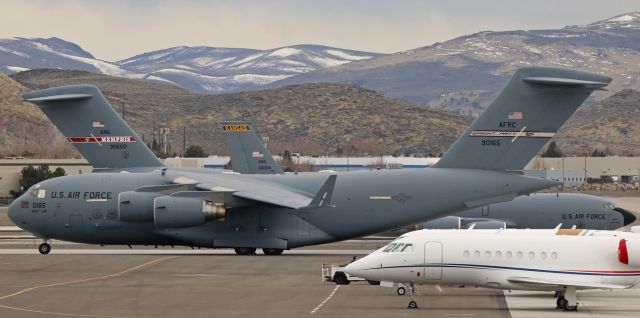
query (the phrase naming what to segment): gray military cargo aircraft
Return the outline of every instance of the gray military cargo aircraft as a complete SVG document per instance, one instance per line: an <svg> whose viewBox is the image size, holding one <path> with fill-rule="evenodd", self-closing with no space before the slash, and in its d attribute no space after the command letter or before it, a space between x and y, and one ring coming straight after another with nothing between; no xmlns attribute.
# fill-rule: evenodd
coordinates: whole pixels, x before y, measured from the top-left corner
<svg viewBox="0 0 640 318"><path fill-rule="evenodd" d="M632 223L636 220L635 213L616 206L611 202L596 196L572 193L535 193L528 196L520 196L511 201L497 203L465 210L459 213L419 224L408 228L395 230L384 234L395 236L399 235L409 230L422 229L465 229L472 226L477 229L520 228L543 229L554 228L561 224L561 228L569 228L573 227L598 230L613 230ZM227 121L221 123L225 138L225 142L229 151L233 171L245 174L284 173L252 129L251 125L245 121ZM241 129L230 129L229 125L241 125Z"/></svg>
<svg viewBox="0 0 640 318"><path fill-rule="evenodd" d="M111 161L126 161L129 167L140 169L129 173L106 173L65 176L41 182L11 204L8 213L13 222L45 240L39 247L41 253L48 253L51 247L45 242L52 238L86 243L109 244L181 245L204 247L233 247L238 254L250 254L260 247L265 254L280 254L285 249L349 239L421 222L475 207L511 200L517 196L553 186L558 183L525 176L518 173L590 94L611 82L608 77L565 69L530 67L518 70L498 97L458 140L433 169L340 172L332 174L310 173L263 175L222 174L196 169L175 169L163 167L134 133L126 125L118 124L102 105L109 104L96 87L84 85L60 87L26 93L24 99L36 103L51 118L58 118L58 128L67 136L73 136L72 122L90 125L94 133L69 137L88 160L90 155L96 156L97 168L108 168ZM101 154L95 147L106 147L108 155Z"/></svg>
<svg viewBox="0 0 640 318"><path fill-rule="evenodd" d="M422 229L465 229L472 226L477 229L520 228L543 229L554 228L561 224L561 228L569 228L573 227L598 230L613 230L632 223L636 220L635 213L616 206L609 201L592 195L569 193L535 193L528 196L520 196L511 201L497 203L485 206L469 209L459 213L405 228L382 234L394 236L401 235L409 230ZM229 153L233 171L245 174L255 174L284 173L252 129L251 125L245 121L226 121L221 123L222 128Z"/></svg>

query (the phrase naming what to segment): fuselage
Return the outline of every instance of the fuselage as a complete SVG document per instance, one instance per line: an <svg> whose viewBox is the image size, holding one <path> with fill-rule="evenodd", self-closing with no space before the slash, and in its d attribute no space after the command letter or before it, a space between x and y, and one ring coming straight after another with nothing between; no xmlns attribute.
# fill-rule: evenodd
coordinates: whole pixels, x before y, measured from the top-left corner
<svg viewBox="0 0 640 318"><path fill-rule="evenodd" d="M631 212L616 206L608 200L590 195L570 193L535 193L528 196L520 196L509 202L502 202L466 210L447 217L419 224L416 229L463 229L474 225L476 229L518 228L545 229L553 228L561 224L562 229L574 227L585 229L614 230L627 225L635 221L635 215Z"/></svg>
<svg viewBox="0 0 640 318"><path fill-rule="evenodd" d="M551 182L510 173L468 169L421 169L420 171L394 170L347 172L338 174L330 206L306 210L297 210L265 204L256 204L242 208L230 209L224 219L210 221L203 225L184 228L157 227L153 222L121 222L119 215L121 206L118 197L120 193L154 185L169 185L173 181L157 171L142 173L107 173L66 176L41 182L15 201L9 208L9 215L17 225L43 238L100 244L169 244L211 247L232 247L241 246L287 248L337 241L379 232L435 218L465 209L471 204L479 204L488 200L509 200L504 198L528 193L550 186ZM312 197L329 175L322 173L308 173L277 175L240 175L174 170L167 173L225 187L239 188L250 182L253 188L278 187Z"/></svg>
<svg viewBox="0 0 640 318"><path fill-rule="evenodd" d="M640 235L627 232L578 230L423 230L407 233L388 245L347 266L344 270L352 275L372 280L406 283L477 286L502 289L545 290L562 290L564 284L576 284L578 289L591 285L608 284L624 286L630 286L640 282L640 267L638 263L626 264L621 261L619 255L621 239L640 241ZM553 282L559 285L522 283L526 279Z"/></svg>

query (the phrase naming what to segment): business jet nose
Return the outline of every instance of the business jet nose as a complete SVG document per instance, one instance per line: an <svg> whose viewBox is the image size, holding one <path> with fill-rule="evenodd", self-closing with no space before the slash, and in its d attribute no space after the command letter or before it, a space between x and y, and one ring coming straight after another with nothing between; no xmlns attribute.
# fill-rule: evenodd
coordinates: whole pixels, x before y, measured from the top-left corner
<svg viewBox="0 0 640 318"><path fill-rule="evenodd" d="M367 278L366 275L366 261L365 259L361 259L353 262L344 267L344 272L352 276L354 276L362 278Z"/></svg>

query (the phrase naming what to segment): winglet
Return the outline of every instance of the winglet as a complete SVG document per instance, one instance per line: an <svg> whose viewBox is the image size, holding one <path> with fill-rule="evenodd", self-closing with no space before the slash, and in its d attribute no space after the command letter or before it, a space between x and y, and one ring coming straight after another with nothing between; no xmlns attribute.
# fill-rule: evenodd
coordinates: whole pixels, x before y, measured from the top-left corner
<svg viewBox="0 0 640 318"><path fill-rule="evenodd" d="M318 192L309 204L305 209L310 209L328 206L330 206L333 192L335 185L336 180L338 176L334 174L329 176Z"/></svg>

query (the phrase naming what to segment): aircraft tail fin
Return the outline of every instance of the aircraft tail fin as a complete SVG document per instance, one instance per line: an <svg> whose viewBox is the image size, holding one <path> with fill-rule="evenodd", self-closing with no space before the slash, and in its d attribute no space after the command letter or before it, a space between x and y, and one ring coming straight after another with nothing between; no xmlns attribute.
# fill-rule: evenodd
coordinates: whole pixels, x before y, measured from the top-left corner
<svg viewBox="0 0 640 318"><path fill-rule="evenodd" d="M243 174L283 174L284 172L278 163L277 163L247 122L243 121L222 121L221 123L226 144L230 155L232 169L236 172Z"/></svg>
<svg viewBox="0 0 640 318"><path fill-rule="evenodd" d="M522 170L593 91L602 88L610 83L611 78L605 76L565 69L541 67L527 67L517 70L498 97L491 104L471 125L434 166L441 168L465 168L495 170Z"/></svg>
<svg viewBox="0 0 640 318"><path fill-rule="evenodd" d="M28 92L22 96L25 100L36 104L64 135L89 162L95 169L108 168L158 167L163 165L141 139L115 111L97 87L89 85L71 85Z"/></svg>

